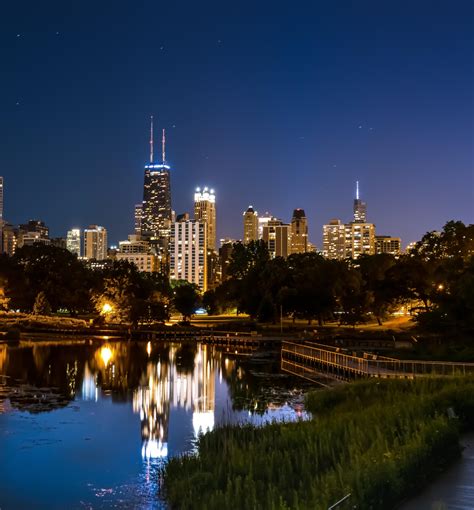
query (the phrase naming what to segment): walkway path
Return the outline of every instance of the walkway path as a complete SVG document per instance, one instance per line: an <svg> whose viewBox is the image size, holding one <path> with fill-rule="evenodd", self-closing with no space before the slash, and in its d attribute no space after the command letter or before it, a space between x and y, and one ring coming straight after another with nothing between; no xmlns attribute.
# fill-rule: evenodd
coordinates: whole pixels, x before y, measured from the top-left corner
<svg viewBox="0 0 474 510"><path fill-rule="evenodd" d="M400 510L474 510L474 434L469 434L463 437L461 442L465 448L461 459L454 464L448 471L435 480L433 484L424 491L417 497L401 506Z"/></svg>

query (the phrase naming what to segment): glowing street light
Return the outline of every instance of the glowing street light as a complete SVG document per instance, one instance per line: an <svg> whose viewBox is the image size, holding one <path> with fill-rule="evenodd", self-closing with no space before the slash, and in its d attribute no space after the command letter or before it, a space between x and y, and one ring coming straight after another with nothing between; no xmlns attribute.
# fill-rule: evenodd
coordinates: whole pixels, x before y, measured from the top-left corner
<svg viewBox="0 0 474 510"><path fill-rule="evenodd" d="M101 313L105 315L111 313L113 309L113 307L108 303L104 303L104 305L102 307Z"/></svg>

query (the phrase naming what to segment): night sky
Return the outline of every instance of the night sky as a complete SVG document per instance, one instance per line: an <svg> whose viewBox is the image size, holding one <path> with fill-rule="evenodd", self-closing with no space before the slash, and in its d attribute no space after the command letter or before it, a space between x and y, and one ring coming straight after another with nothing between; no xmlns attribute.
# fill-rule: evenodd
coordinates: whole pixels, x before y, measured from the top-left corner
<svg viewBox="0 0 474 510"><path fill-rule="evenodd" d="M51 228L51 236L63 236L68 228L96 223L108 228L110 244L126 238L133 228L133 206L142 200L143 166L148 160L149 115L154 114L156 130L168 129L167 159L172 166L172 204L177 213L192 211L194 187L206 185L216 188L219 237L242 237L242 212L251 204L261 213L267 211L289 222L293 208L304 208L309 219L310 239L321 248L322 224L334 217L350 221L356 180L360 180L361 198L368 202L368 219L376 224L378 234L401 235L403 246L452 219L474 222L473 36L474 6L473 0L327 1L182 2L172 1L15 1L2 4L0 19L1 78L0 83L0 173L5 179L5 218L13 223L42 218Z"/></svg>

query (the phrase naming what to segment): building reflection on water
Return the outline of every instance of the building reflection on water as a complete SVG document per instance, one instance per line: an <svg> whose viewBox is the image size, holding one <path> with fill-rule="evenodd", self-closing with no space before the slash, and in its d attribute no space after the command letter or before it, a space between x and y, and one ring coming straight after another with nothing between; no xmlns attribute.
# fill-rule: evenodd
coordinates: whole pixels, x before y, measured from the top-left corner
<svg viewBox="0 0 474 510"><path fill-rule="evenodd" d="M265 368L261 361L257 367L245 365L245 356L237 360L237 353L226 354L204 344L190 343L165 344L114 342L100 343L91 339L64 344L43 342L23 342L17 347L0 346L0 412L10 408L34 412L44 412L67 406L74 399L100 404L104 400L131 405L131 412L140 420L141 436L141 451L143 459L160 459L168 456L170 418L173 410L182 410L191 422L188 446L192 448L198 435L214 429L217 420L240 419L238 413L242 411L257 418L284 406L293 393L292 382L278 373L279 368L272 367L271 360ZM216 385L219 389L219 412L216 411ZM292 411L296 420L301 413L294 405ZM183 422L177 427L182 430L188 426ZM10 391L14 382L16 391Z"/></svg>
<svg viewBox="0 0 474 510"><path fill-rule="evenodd" d="M139 387L133 393L133 411L140 415L142 440L142 458L153 458L166 457L168 453L168 435L170 412L170 408L181 408L192 413L192 419L195 436L213 429L214 425L215 397L215 364L207 346L199 345L194 358L194 369L190 372L181 373L175 362L177 348L172 346L169 351L169 361L148 362Z"/></svg>

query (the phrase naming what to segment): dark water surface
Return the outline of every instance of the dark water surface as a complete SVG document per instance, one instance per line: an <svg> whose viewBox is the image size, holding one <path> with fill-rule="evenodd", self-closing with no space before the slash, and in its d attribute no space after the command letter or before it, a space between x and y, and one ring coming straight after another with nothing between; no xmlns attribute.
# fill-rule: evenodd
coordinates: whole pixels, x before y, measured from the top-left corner
<svg viewBox="0 0 474 510"><path fill-rule="evenodd" d="M199 344L152 344L83 340L71 342L21 342L19 346L0 345L0 510L35 509L130 508L143 509L166 508L160 499L159 474L165 458L194 450L197 435L224 423L249 422L259 424L273 420L297 420L304 416L303 403L304 382L280 373L278 358L221 352L216 348Z"/></svg>

